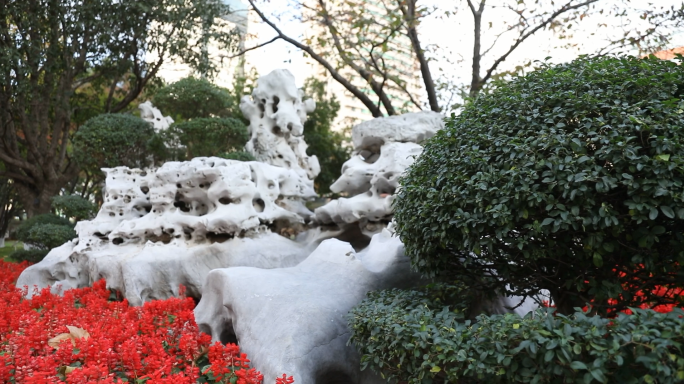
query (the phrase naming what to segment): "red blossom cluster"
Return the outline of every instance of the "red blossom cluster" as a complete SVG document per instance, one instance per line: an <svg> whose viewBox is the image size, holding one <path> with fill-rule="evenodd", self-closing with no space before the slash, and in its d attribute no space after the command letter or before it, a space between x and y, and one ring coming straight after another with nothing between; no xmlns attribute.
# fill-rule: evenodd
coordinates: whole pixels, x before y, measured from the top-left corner
<svg viewBox="0 0 684 384"><path fill-rule="evenodd" d="M8 263L0 260L0 328L0 383L45 384L52 383L123 383L170 384L219 383L260 384L264 377L250 365L246 355L241 354L237 345L211 344L211 337L199 331L193 316L194 301L190 298L174 298L149 302L140 307L130 307L127 301L110 300L111 294L103 280L95 283L93 287L68 290L61 296L51 294L48 289L37 292L30 301L24 298L24 293L13 285L16 279L27 264ZM284 375L276 380L276 384L291 384L293 379Z"/></svg>

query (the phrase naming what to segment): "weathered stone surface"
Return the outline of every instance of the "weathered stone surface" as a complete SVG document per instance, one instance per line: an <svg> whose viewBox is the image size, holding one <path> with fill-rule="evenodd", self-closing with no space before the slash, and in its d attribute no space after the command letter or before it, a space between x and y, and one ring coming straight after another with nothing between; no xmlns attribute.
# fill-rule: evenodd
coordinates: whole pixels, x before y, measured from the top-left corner
<svg viewBox="0 0 684 384"><path fill-rule="evenodd" d="M264 382L273 382L276 376L285 373L294 376L296 382L309 384L340 383L379 383L384 382L368 371L360 372L359 356L354 347L346 345L350 335L345 316L349 310L360 302L369 290L410 287L420 282L420 278L410 271L410 264L400 240L385 230L374 237L366 249L358 253L347 243L332 239L322 242L306 260L293 268L265 269L242 267L216 269L209 273L203 290L204 294L195 311L196 320L201 329L221 341L238 341L241 348L264 375Z"/></svg>
<svg viewBox="0 0 684 384"><path fill-rule="evenodd" d="M333 224L349 236L355 231L368 241L372 235L383 229L392 218L392 204L396 190L399 186L398 180L401 175L422 151L421 141L433 136L443 125L443 116L434 112L420 112L375 119L361 123L352 129L352 140L354 144L354 151L350 159L344 164L341 177L330 187L332 192L349 194L350 198L340 198L316 209L314 219L318 223L326 225Z"/></svg>
<svg viewBox="0 0 684 384"><path fill-rule="evenodd" d="M197 158L187 162L168 162L156 171L120 167L104 170L107 174L104 203L94 220L79 222L76 226L78 239L53 250L42 262L28 268L19 278L18 285L39 286L60 286L64 289L85 286L101 278L106 278L108 287L119 290L134 304L175 295L179 284L187 285L190 296L200 297L204 277L213 268L246 265L264 268L289 267L304 259L314 247L292 241L307 217L288 209L295 203L315 196L313 189L307 189L308 183L292 170L257 162L242 162L217 158Z"/></svg>
<svg viewBox="0 0 684 384"><path fill-rule="evenodd" d="M306 114L312 112L315 108L315 103L312 99L302 100L303 92L296 87L294 77L288 70L279 69L259 78L251 98L247 96L243 97L240 104L241 111L250 121L249 129L251 138L244 148L258 160L273 165L295 170L298 174L307 176L313 187L313 180L320 172L320 166L316 156L307 156L306 151L307 146L303 138L303 126L306 119Z"/></svg>
<svg viewBox="0 0 684 384"><path fill-rule="evenodd" d="M149 100L143 103L139 104L140 114L141 118L151 124L156 132L167 129L175 121L169 116L163 116L159 109L153 106Z"/></svg>

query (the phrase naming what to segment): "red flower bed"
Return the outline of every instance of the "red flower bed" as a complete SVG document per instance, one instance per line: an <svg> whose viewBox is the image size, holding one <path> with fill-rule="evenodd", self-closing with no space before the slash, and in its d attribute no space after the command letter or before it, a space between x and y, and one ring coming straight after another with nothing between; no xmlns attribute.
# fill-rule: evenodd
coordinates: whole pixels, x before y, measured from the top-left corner
<svg viewBox="0 0 684 384"><path fill-rule="evenodd" d="M249 365L249 361L236 345L211 344L211 337L199 332L193 316L194 301L189 298L176 298L145 303L143 307L130 307L126 301L112 301L103 281L96 282L93 287L69 290L62 296L53 295L46 288L28 300L24 299L22 292L13 285L17 277L28 264L8 263L0 260L0 375L0 382L36 384L51 383L144 383L148 384L221 383L254 384L261 383L263 376ZM284 376L276 380L276 384L292 384L293 378Z"/></svg>

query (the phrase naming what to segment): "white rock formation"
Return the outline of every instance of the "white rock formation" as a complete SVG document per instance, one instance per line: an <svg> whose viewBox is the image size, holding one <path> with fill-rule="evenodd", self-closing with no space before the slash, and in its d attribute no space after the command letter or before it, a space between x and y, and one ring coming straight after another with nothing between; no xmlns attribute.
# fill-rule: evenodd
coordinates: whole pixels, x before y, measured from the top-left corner
<svg viewBox="0 0 684 384"><path fill-rule="evenodd" d="M315 220L322 224L332 224L349 229L351 224L360 227L361 233L369 238L383 228L393 215L391 206L398 183L398 178L422 151L421 141L431 137L443 126L443 115L433 112L421 112L374 119L355 126L352 131L354 150L350 159L344 164L341 177L329 188L335 193L346 193L352 197L337 199L315 210Z"/></svg>
<svg viewBox="0 0 684 384"><path fill-rule="evenodd" d="M163 130L168 129L171 124L175 121L169 116L164 117L158 108L154 107L149 100L139 105L140 113L141 118L151 124L156 132Z"/></svg>
<svg viewBox="0 0 684 384"><path fill-rule="evenodd" d="M146 300L171 297L177 293L179 283L186 285L190 296L200 297L205 275L213 268L243 265L271 268L295 265L309 254L313 247L292 241L306 218L288 209L315 195L306 178L302 179L295 171L257 162L242 162L217 158L196 158L188 162L168 162L155 171L119 167L105 170L107 174L104 203L95 219L77 223L78 241L68 243L51 251L43 261L27 269L18 279L18 286L50 286L66 288L85 286L105 277L109 288L120 290L132 304L141 304Z"/></svg>
<svg viewBox="0 0 684 384"><path fill-rule="evenodd" d="M274 382L275 377L284 373L294 376L295 382L310 384L341 383L365 384L385 382L368 370L360 372L360 358L353 346L347 345L350 335L345 315L363 299L368 291L387 288L406 288L421 282L421 278L412 272L401 241L385 230L373 238L369 246L359 254L347 243L332 239L324 241L306 260L294 267L269 270L245 267L217 269L210 272L203 289L204 295L195 310L196 321L202 331L211 334L214 340L238 342L242 351L250 357L252 364L264 374L264 383Z"/></svg>
<svg viewBox="0 0 684 384"><path fill-rule="evenodd" d="M241 111L250 121L249 129L251 138L244 148L258 160L273 165L295 170L298 174L307 176L312 187L313 180L320 172L320 166L316 156L307 156L306 151L307 146L303 139L303 132L306 115L315 109L315 103L312 99L302 100L303 92L295 86L294 76L287 70L279 69L259 78L250 100L248 96L243 97L240 104Z"/></svg>

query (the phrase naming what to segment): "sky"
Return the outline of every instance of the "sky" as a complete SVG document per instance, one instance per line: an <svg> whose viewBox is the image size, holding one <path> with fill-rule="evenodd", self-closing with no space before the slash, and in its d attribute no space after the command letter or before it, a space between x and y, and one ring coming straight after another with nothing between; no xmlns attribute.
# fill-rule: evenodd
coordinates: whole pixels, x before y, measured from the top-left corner
<svg viewBox="0 0 684 384"><path fill-rule="evenodd" d="M606 46L606 42L609 37L621 34L621 29L637 26L643 28L649 26L637 17L643 10L657 7L681 4L683 0L631 0L629 17L621 18L597 14L585 17L581 23L574 25L573 36L570 40L560 41L551 31L541 30L515 50L501 66L501 70L510 70L527 61L542 60L550 56L550 61L556 63L571 61L581 54L591 54ZM423 45L440 53L432 55L431 69L434 74L457 83L469 83L473 40L473 31L472 17L463 5L466 1L448 0L426 0L421 3L443 11L448 10L455 11L455 16L445 17L439 12L432 13L419 27L419 31ZM294 74L299 86L303 84L304 79L308 76L302 52L282 40L250 53L250 60L262 76L277 68L287 68ZM511 11L498 6L512 2L504 0L489 0L483 19L483 48L491 43L494 36L505 28L507 20L511 20ZM505 33L483 61L483 67L487 67L510 46L512 33L508 39ZM259 2L270 14L293 12L293 8L284 6L288 0L272 0L266 3ZM249 31L258 34L259 41L265 41L276 35L266 24L252 25ZM290 21L279 24L286 33L294 37L302 35L304 27L299 23ZM680 32L673 36L670 48L684 46L684 34ZM597 6L606 8L614 5L623 3L628 0L600 0ZM576 46L570 49L557 48L566 41ZM541 4L549 5L551 0L540 0ZM489 22L492 22L492 29L488 29ZM597 28L598 23L606 25Z"/></svg>

